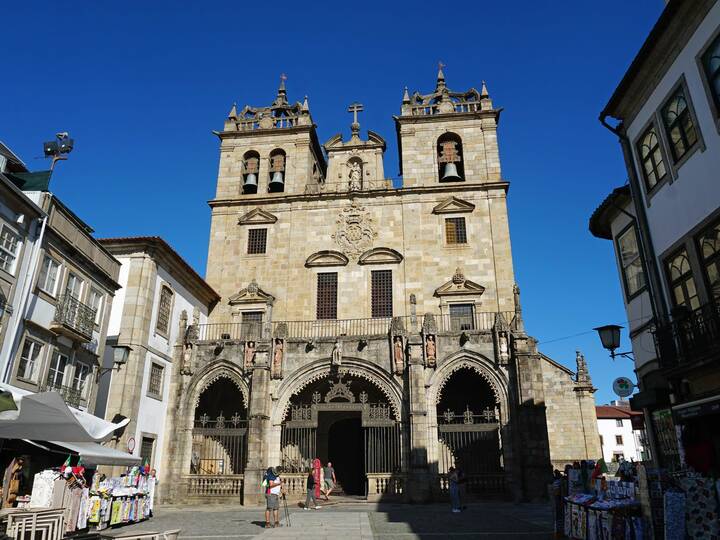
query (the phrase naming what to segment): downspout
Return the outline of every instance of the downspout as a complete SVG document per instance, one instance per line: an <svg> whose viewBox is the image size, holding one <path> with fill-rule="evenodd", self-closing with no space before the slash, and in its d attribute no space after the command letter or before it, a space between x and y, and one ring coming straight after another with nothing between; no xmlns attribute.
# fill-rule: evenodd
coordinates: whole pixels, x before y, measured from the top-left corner
<svg viewBox="0 0 720 540"><path fill-rule="evenodd" d="M10 376L13 362L12 361L19 345L19 335L17 335L21 320L25 318L34 280L35 280L41 248L46 228L48 217L46 213L42 218L40 232L33 245L33 249L25 276L22 291L20 304L18 308L18 315L14 322L13 327L8 329L12 344L9 350L5 363L5 370L2 377L2 381L7 384L10 382ZM48 193L49 198L53 195Z"/></svg>
<svg viewBox="0 0 720 540"><path fill-rule="evenodd" d="M661 319L667 319L668 311L662 289L661 280L654 247L650 233L646 210L642 201L642 193L640 184L632 154L631 144L624 130L622 121L617 127L611 126L607 121L608 114L604 112L598 117L601 124L617 136L620 142L628 175L628 179L636 215L635 219L638 225L640 248L643 255L645 267L648 272L648 283L651 308L655 324L659 323ZM646 406L643 411L652 457L651 461L658 465L661 464L657 441L650 411Z"/></svg>

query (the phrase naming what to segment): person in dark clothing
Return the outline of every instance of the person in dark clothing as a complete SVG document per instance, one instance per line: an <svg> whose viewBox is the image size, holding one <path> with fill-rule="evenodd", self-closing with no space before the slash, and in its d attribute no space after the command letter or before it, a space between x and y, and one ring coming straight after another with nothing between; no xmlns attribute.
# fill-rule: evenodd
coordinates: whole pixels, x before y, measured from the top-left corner
<svg viewBox="0 0 720 540"><path fill-rule="evenodd" d="M321 508L317 503L315 496L315 487L316 483L313 469L311 467L308 472L307 483L307 495L305 504L304 509L309 510L310 508L319 509Z"/></svg>

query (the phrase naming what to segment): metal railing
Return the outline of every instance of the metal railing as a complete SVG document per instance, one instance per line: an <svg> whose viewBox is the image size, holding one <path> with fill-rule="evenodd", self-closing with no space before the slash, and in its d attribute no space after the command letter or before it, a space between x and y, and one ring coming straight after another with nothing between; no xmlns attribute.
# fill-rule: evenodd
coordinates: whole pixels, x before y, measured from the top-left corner
<svg viewBox="0 0 720 540"><path fill-rule="evenodd" d="M96 310L81 302L71 295L65 295L58 298L54 319L56 323L66 326L84 336L91 338L94 327L96 314Z"/></svg>
<svg viewBox="0 0 720 540"><path fill-rule="evenodd" d="M353 337L365 337L389 335L393 317L346 319L325 319L301 321L290 321L222 323L210 323L197 326L197 341L235 340L242 341L265 339L280 335L289 338L302 339L333 338L342 336ZM485 332L493 330L496 324L497 312L476 312L470 315L434 315L437 333ZM393 318L401 320L405 329L417 331L422 327L424 316L420 315L414 316L408 315ZM501 312L506 324L512 327L515 312Z"/></svg>
<svg viewBox="0 0 720 540"><path fill-rule="evenodd" d="M69 405L75 407L79 407L83 398L81 390L78 389L71 386L65 386L55 383L51 380L47 380L46 382L40 385L40 392L53 391L59 393L65 402Z"/></svg>
<svg viewBox="0 0 720 540"><path fill-rule="evenodd" d="M705 305L693 311L688 310L680 313L675 313L671 320L667 320L657 326L655 333L655 340L662 367L672 367L701 360L720 356L720 306L714 302Z"/></svg>

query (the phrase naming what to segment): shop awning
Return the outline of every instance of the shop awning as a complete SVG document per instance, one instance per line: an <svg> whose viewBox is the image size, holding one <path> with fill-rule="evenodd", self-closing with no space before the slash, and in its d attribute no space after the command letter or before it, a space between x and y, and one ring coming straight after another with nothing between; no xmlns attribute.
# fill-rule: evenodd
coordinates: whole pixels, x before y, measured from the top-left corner
<svg viewBox="0 0 720 540"><path fill-rule="evenodd" d="M49 441L53 444L67 449L78 454L82 459L84 465L117 465L130 466L140 464L141 458L122 451L100 445L96 443L84 443Z"/></svg>
<svg viewBox="0 0 720 540"><path fill-rule="evenodd" d="M2 405L0 409L0 438L19 439L27 439L44 441L101 442L110 438L114 431L126 425L130 419L125 419L118 423L112 423L82 411L68 407L61 396L55 392L33 393L0 383L0 390L3 394Z"/></svg>

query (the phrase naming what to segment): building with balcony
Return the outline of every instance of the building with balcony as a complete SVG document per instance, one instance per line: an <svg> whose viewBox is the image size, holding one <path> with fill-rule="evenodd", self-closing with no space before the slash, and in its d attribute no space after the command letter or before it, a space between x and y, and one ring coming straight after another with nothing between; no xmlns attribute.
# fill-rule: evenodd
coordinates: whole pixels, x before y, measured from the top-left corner
<svg viewBox="0 0 720 540"><path fill-rule="evenodd" d="M2 345L3 381L15 387L33 392L52 390L59 392L69 405L92 413L94 409L100 363L105 347L105 339L113 295L119 286L117 282L120 265L92 236L93 230L49 190L50 171L31 172L15 163L15 169L4 174L27 200L26 206L32 205L34 212L7 229L17 232L19 223L24 227L31 227L25 249L31 248L22 272L23 288L17 286L16 303L13 307L18 321L7 329ZM6 259L14 253L18 256L22 241L3 233L2 250ZM1 203L10 204L9 199L3 198Z"/></svg>
<svg viewBox="0 0 720 540"><path fill-rule="evenodd" d="M349 139L338 133L321 146L307 100L291 103L283 80L270 106L232 108L219 132L220 160L216 196L209 202L212 214L206 281L221 296L206 323L189 321L175 355L167 429L166 500L183 501L211 498L255 502L263 470L269 465L281 465L291 493L304 491L305 469L313 458L333 462L344 492L374 499L393 497L421 501L446 494L449 467L464 469L471 493L529 499L544 497L553 466L600 456L593 389L582 354L576 358L577 373L541 354L524 328L519 289L514 278L506 202L508 183L501 174L497 135L501 109L495 108L486 87L452 92L440 70L433 92L404 92L395 121L403 179L400 184L384 177L385 140L373 131L362 132L358 115L364 106L353 103Z"/></svg>
<svg viewBox="0 0 720 540"><path fill-rule="evenodd" d="M600 116L603 123L619 137L626 164L628 181L609 195L590 217L590 231L597 237L613 241L622 285L640 391L631 398L633 410L644 411L653 457L662 466L678 469L689 465L705 474L720 467L720 350L718 303L720 280L717 263L720 256L720 186L717 181L720 159L720 3L715 0L690 1L670 0Z"/></svg>

